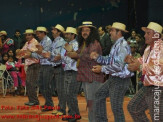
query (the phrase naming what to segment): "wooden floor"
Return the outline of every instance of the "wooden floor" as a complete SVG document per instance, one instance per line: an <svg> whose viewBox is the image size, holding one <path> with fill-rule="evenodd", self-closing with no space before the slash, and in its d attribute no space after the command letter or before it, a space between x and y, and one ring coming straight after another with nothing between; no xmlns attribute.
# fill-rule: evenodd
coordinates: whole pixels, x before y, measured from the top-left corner
<svg viewBox="0 0 163 122"><path fill-rule="evenodd" d="M51 118L52 115L51 112L40 112L42 111L38 108L36 108L24 106L24 103L28 101L28 100L27 96L15 96L7 95L4 99L1 94L0 99L0 122L10 122L8 121L15 122L39 122L37 121L44 122L52 121L55 122L64 122L60 119L62 118ZM88 122L88 113L86 110L86 105L85 98L80 96L78 96L78 100L80 112L81 113L82 119L77 122ZM133 122L133 121L130 115L127 110L127 105L131 98L125 97L124 102L124 110L126 122ZM109 122L114 122L114 117L112 111L111 112L110 101L108 97L107 99L107 106L108 118ZM44 103L44 100L42 96L39 96L40 104L41 105L45 104ZM57 97L53 97L54 104L56 105L58 104L58 100ZM148 116L149 117L148 111L146 112ZM40 116L40 119L34 117L37 117ZM48 114L50 118L48 119ZM31 115L35 115L33 116L31 117ZM3 111L2 109L3 107ZM31 118L29 118L30 116Z"/></svg>

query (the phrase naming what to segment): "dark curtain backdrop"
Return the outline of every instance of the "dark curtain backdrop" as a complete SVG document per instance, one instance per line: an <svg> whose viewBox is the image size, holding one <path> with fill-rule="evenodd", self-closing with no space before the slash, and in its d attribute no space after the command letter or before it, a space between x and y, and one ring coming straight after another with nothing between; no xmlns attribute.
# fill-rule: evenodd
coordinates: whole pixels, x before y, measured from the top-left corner
<svg viewBox="0 0 163 122"><path fill-rule="evenodd" d="M82 21L88 20L93 21L93 24L97 26L103 25L107 25L111 24L116 21L122 22L126 24L129 31L132 28L140 29L140 27L148 24L149 19L153 18L162 19L161 12L163 4L163 0L0 0L0 9L1 13L0 22L0 30L6 30L11 37L16 29L20 29L22 34L26 28L31 28L36 29L37 26L46 26L50 31L50 27L59 24L63 25L64 27L71 26L76 27L81 25ZM157 15L156 12L160 12Z"/></svg>

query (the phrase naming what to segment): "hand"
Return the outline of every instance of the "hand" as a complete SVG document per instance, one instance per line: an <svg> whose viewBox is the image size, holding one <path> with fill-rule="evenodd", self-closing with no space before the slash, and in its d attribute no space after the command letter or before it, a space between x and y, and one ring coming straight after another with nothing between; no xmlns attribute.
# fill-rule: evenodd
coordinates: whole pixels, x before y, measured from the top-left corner
<svg viewBox="0 0 163 122"><path fill-rule="evenodd" d="M38 44L37 46L36 44L36 48L39 50L35 51L35 52L39 54L41 54L43 50L43 47L42 46Z"/></svg>
<svg viewBox="0 0 163 122"><path fill-rule="evenodd" d="M130 55L127 55L124 60L127 64L128 62L128 64L133 62L134 61L134 57Z"/></svg>
<svg viewBox="0 0 163 122"><path fill-rule="evenodd" d="M101 73L102 66L98 65L94 66L93 65L92 71L95 73Z"/></svg>
<svg viewBox="0 0 163 122"><path fill-rule="evenodd" d="M16 51L16 58L20 59L21 58L20 53L21 55L21 51L22 50L18 49Z"/></svg>
<svg viewBox="0 0 163 122"><path fill-rule="evenodd" d="M50 58L51 54L50 52L44 52L46 53L42 53L41 55L46 58Z"/></svg>
<svg viewBox="0 0 163 122"><path fill-rule="evenodd" d="M56 57L55 55L54 61L58 61L61 60L61 55L59 53Z"/></svg>
<svg viewBox="0 0 163 122"><path fill-rule="evenodd" d="M77 59L78 58L78 54L75 52L67 52L67 56L71 57L69 58Z"/></svg>
<svg viewBox="0 0 163 122"><path fill-rule="evenodd" d="M30 58L31 56L31 52L29 50L25 50L23 51L24 55L23 57L26 58Z"/></svg>
<svg viewBox="0 0 163 122"><path fill-rule="evenodd" d="M95 59L96 60L99 55L97 52L91 52L90 57L91 59Z"/></svg>
<svg viewBox="0 0 163 122"><path fill-rule="evenodd" d="M128 70L132 71L136 71L139 70L140 64L140 63L136 58L133 62L128 65Z"/></svg>
<svg viewBox="0 0 163 122"><path fill-rule="evenodd" d="M72 52L73 50L73 49L72 45L71 45L67 43L64 45L65 50L69 52Z"/></svg>
<svg viewBox="0 0 163 122"><path fill-rule="evenodd" d="M18 49L16 51L16 58L19 59L24 58L25 52L27 51Z"/></svg>

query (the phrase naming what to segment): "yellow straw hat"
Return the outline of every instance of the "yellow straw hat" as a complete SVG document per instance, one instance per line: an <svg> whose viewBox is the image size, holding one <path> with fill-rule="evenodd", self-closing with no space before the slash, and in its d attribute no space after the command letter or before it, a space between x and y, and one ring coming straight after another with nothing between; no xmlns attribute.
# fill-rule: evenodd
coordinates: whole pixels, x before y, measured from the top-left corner
<svg viewBox="0 0 163 122"><path fill-rule="evenodd" d="M47 33L48 32L46 28L41 26L40 26L38 27L37 28L35 31L37 32L38 31L46 32Z"/></svg>
<svg viewBox="0 0 163 122"><path fill-rule="evenodd" d="M115 22L112 24L113 25L107 28L111 29L109 28L114 28L122 31L127 33L128 31L126 29L126 25L122 23L118 22Z"/></svg>
<svg viewBox="0 0 163 122"><path fill-rule="evenodd" d="M61 31L63 34L65 31L65 30L63 26L59 24L58 23L55 27L51 27L57 29Z"/></svg>
<svg viewBox="0 0 163 122"><path fill-rule="evenodd" d="M26 32L23 34L34 34L34 31L32 29L28 29L24 31Z"/></svg>
<svg viewBox="0 0 163 122"><path fill-rule="evenodd" d="M71 27L67 27L65 33L72 33L77 35L77 31L76 28Z"/></svg>
<svg viewBox="0 0 163 122"><path fill-rule="evenodd" d="M7 35L7 32L3 30L1 32L0 30L0 35Z"/></svg>
<svg viewBox="0 0 163 122"><path fill-rule="evenodd" d="M95 25L94 27L91 21L86 21L82 22L82 25L77 28L87 27L91 27L96 28Z"/></svg>
<svg viewBox="0 0 163 122"><path fill-rule="evenodd" d="M146 31L148 29L154 30L155 31L161 34L162 34L162 31L163 27L157 23L153 22L150 22L147 27L144 27L140 28L144 31Z"/></svg>

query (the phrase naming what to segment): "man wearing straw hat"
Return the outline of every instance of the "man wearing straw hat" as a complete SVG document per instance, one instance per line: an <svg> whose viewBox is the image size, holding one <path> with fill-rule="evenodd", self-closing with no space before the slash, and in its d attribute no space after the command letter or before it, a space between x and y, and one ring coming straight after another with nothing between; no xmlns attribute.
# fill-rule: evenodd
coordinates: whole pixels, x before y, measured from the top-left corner
<svg viewBox="0 0 163 122"><path fill-rule="evenodd" d="M39 65L39 60L35 58L26 58L25 61L25 65L27 66L26 79L26 87L27 89L29 102L26 102L25 105L33 106L34 105L39 105L39 101L37 95L36 90L38 79L40 64ZM31 29L27 29L24 34L25 34L26 39L27 41L21 50L17 50L16 53L17 51L17 57L18 59L23 57L24 56L23 51L27 50L31 50L29 51L33 52L37 51L36 45L40 44L39 43L34 37L34 31Z"/></svg>
<svg viewBox="0 0 163 122"><path fill-rule="evenodd" d="M67 27L65 34L66 39L68 43L66 44L64 49L62 50L65 52L64 56L61 56L62 60L63 67L65 72L64 73L64 77L65 89L64 87L66 100L69 109L68 112L69 116L71 116L74 118L66 118L66 117L61 120L65 121L68 120L70 122L74 122L76 120L81 119L79 110L77 97L80 85L80 82L77 82L76 78L78 69L77 68L76 66L77 62L76 60L71 58L67 56L66 55L67 52L76 51L78 50L78 43L76 39L76 37L77 33L75 28L71 27Z"/></svg>
<svg viewBox="0 0 163 122"><path fill-rule="evenodd" d="M36 46L38 50L34 52L29 52L28 50L25 54L28 58L28 56L33 57L39 59L40 59L40 64L41 64L39 76L39 89L41 93L45 99L45 103L42 107L44 108L42 110L43 112L48 111L52 111L54 106L52 98L51 88L51 84L54 70L53 69L52 64L48 59L43 57L42 54L43 53L49 51L52 43L51 39L47 36L47 29L44 27L37 27L36 34L39 40L40 40L40 44Z"/></svg>
<svg viewBox="0 0 163 122"><path fill-rule="evenodd" d="M54 81L52 82L56 82L56 88L58 96L59 103L58 105L60 109L58 110L54 110L52 114L58 115L62 115L66 114L66 102L64 94L64 82L63 77L64 73L62 65L61 56L63 52L61 52L64 47L65 43L66 43L64 39L63 40L64 27L59 24L55 25L57 26L52 27L52 34L54 38L54 40L51 46L50 50L51 51L43 54L43 55L48 58L49 58L49 59L52 63L54 71L53 74L54 72Z"/></svg>
<svg viewBox="0 0 163 122"><path fill-rule="evenodd" d="M128 69L132 71L136 71L137 70L142 71L143 78L143 83L144 85L132 99L129 103L128 106L128 110L132 117L135 122L139 122L141 121L145 122L149 122L149 120L146 115L145 112L148 108L150 112L151 120L154 121L163 122L163 57L163 42L161 39L162 30L162 26L157 23L153 22L150 22L147 27L142 27L142 29L145 33L144 38L145 36L145 43L148 44L144 52L143 58L139 58L135 59L131 56L127 56L125 60L129 64Z"/></svg>
<svg viewBox="0 0 163 122"><path fill-rule="evenodd" d="M96 112L97 122L106 122L108 121L107 117L106 106L106 97L110 96L111 106L114 116L114 121L117 122L125 122L125 118L123 110L123 102L125 94L128 88L131 81L130 82L130 77L134 74L127 69L127 65L124 61L124 59L127 55L131 54L131 51L129 46L123 36L123 34L129 31L126 31L126 27L123 23L115 22L114 22L112 26L109 28L111 28L110 33L111 35L111 39L115 42L114 43L111 49L109 56L103 56L99 55L97 52L92 52L90 56L90 58L95 60L103 66L93 66L92 72L98 73L102 72L106 74L109 74L109 78L98 90L96 94Z"/></svg>
<svg viewBox="0 0 163 122"><path fill-rule="evenodd" d="M94 122L96 121L95 110L96 109L95 102L95 95L96 91L99 87L104 81L104 77L102 73L99 74L92 72L92 68L94 65L98 65L98 63L90 58L90 53L94 51L99 52L97 53L102 54L102 50L99 42L99 38L98 31L95 26L92 25L92 22L88 21L81 23L84 25L79 26L78 36L79 48L79 49L76 53L75 51L69 52L66 54L70 57L76 59L78 59L77 64L78 68L77 81L78 81L82 82L82 86L84 90L86 101L87 101L88 113L89 122Z"/></svg>

